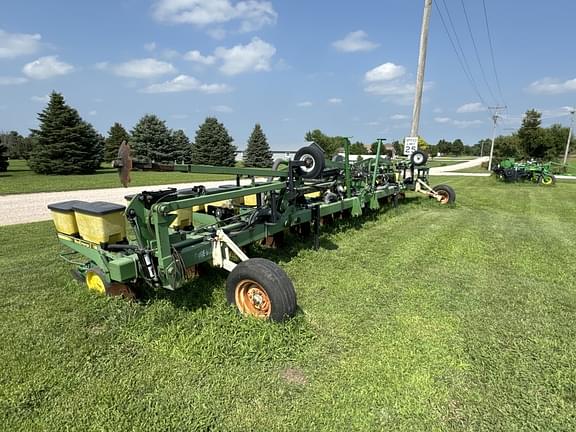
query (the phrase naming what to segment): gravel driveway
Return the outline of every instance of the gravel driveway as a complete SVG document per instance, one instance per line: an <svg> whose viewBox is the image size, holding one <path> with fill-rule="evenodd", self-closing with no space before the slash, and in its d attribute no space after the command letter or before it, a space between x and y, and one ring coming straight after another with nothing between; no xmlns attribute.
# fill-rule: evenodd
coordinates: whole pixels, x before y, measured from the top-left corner
<svg viewBox="0 0 576 432"><path fill-rule="evenodd" d="M199 185L204 185L207 187L215 187L226 184L235 184L235 180L226 180L228 181L201 182L167 185L145 186L122 188L115 188L71 191L57 192L48 192L24 194L5 195L0 197L0 225L11 225L52 219L49 211L47 205L52 203L70 200L99 201L113 202L120 204L126 204L124 196L130 194L134 194L146 190L156 190L165 189L169 187L184 188L188 188ZM242 180L242 184L250 184L250 180Z"/></svg>

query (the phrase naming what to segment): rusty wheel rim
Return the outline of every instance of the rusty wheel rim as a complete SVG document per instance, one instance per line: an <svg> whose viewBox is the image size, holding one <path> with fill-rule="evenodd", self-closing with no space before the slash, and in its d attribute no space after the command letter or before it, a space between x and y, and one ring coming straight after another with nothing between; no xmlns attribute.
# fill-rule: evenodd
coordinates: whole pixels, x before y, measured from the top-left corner
<svg viewBox="0 0 576 432"><path fill-rule="evenodd" d="M442 204L447 204L449 201L449 197L450 199L448 192L441 190L442 191L437 191L437 194L441 197L439 202Z"/></svg>
<svg viewBox="0 0 576 432"><path fill-rule="evenodd" d="M271 304L269 296L260 284L252 280L247 279L239 282L236 287L235 294L235 302L240 312L245 315L251 315L256 317L267 318L270 316L271 308Z"/></svg>

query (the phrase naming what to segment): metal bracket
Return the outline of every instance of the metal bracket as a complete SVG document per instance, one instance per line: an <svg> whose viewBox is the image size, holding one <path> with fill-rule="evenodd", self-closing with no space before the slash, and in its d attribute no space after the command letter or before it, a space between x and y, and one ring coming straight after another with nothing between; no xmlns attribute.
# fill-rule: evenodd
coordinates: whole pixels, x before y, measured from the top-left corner
<svg viewBox="0 0 576 432"><path fill-rule="evenodd" d="M433 189L426 183L420 179L417 179L416 182L415 192L419 192L429 196L432 198L434 198L439 201L441 200L441 196Z"/></svg>
<svg viewBox="0 0 576 432"><path fill-rule="evenodd" d="M216 267L223 268L230 272L235 268L237 264L230 260L230 250L242 261L247 261L249 258L233 241L222 229L218 229L212 240L212 265Z"/></svg>

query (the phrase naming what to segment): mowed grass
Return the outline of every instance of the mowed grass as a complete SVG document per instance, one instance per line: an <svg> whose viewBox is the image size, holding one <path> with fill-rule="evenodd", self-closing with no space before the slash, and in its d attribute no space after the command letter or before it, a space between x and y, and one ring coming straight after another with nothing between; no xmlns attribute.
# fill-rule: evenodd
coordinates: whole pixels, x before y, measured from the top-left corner
<svg viewBox="0 0 576 432"><path fill-rule="evenodd" d="M40 175L32 172L24 160L9 160L8 172L0 173L0 195L41 192L50 192L72 190L78 190L121 187L117 169L104 166L94 174L88 175ZM130 186L140 186L185 183L201 181L223 180L233 178L228 175L202 174L196 174L173 172L133 171L131 175L131 181Z"/></svg>
<svg viewBox="0 0 576 432"><path fill-rule="evenodd" d="M397 430L500 431L527 430L568 431L576 430L576 326L576 275L573 268L576 261L576 185L562 182L548 189L528 184L501 184L490 178L434 178L433 184L448 182L457 190L458 200L454 207L441 207L427 199L410 194L407 204L325 229L319 252L292 238L283 250L252 249L251 253L276 260L293 280L298 293L299 315L285 324L274 324L240 317L224 303L225 272L216 271L176 293L163 293L143 304L92 295L70 277L67 266L57 257L59 248L50 222L0 228L1 317L0 322L0 423L3 430L230 431L357 431Z"/></svg>

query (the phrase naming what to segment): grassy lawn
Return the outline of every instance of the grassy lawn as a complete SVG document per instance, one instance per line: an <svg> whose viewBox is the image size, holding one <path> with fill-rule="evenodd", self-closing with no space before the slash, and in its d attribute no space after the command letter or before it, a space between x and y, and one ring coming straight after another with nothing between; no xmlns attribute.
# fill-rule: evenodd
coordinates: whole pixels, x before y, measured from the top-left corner
<svg viewBox="0 0 576 432"><path fill-rule="evenodd" d="M459 170L453 172L472 173L489 173L487 169L480 166L475 166L477 167L466 168Z"/></svg>
<svg viewBox="0 0 576 432"><path fill-rule="evenodd" d="M576 312L576 185L562 182L548 189L528 184L502 184L490 178L435 178L433 183L448 182L458 191L456 207L440 207L426 198L411 198L399 208L382 211L376 216L332 226L323 233L319 252L293 240L281 251L255 249L250 254L274 258L293 279L301 311L293 320L281 325L242 318L224 304L225 273L218 271L176 293L163 293L143 304L94 296L70 278L67 267L57 256L59 248L50 222L0 227L0 292L3 298L0 322L0 423L5 431L61 430L302 431L502 431L525 430L568 431L576 430L576 327L573 322Z"/></svg>
<svg viewBox="0 0 576 432"><path fill-rule="evenodd" d="M426 162L426 166L431 167L440 167L453 165L465 162L465 160L444 160L436 158L434 159L429 159L427 163Z"/></svg>
<svg viewBox="0 0 576 432"><path fill-rule="evenodd" d="M0 174L0 195L24 193L90 189L121 187L116 168L104 167L92 175L70 175L66 176L58 175L39 175L31 171L24 160L10 160L8 171ZM131 174L132 180L129 186L141 186L163 184L186 183L191 182L229 179L231 176L221 175L193 174L174 172L135 171Z"/></svg>

